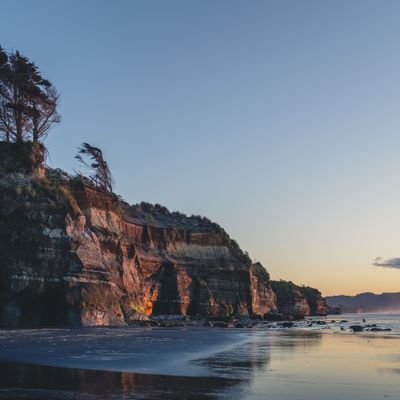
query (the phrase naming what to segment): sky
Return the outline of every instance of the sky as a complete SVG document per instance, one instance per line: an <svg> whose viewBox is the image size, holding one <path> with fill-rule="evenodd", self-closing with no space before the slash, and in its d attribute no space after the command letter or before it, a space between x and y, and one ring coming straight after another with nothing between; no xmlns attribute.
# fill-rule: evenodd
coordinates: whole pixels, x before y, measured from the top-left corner
<svg viewBox="0 0 400 400"><path fill-rule="evenodd" d="M50 154L49 165L72 172L80 168L74 159L78 146L85 141L102 148L112 170L118 193L131 203L143 201L165 205L172 211L206 216L223 226L250 256L264 265L275 279L285 279L319 288L324 295L400 291L400 158L400 2L355 0L311 1L161 0L157 1L101 0L1 0L0 45L9 50L18 49L36 63L45 76L54 83L60 93L62 122L54 129L46 141Z"/></svg>

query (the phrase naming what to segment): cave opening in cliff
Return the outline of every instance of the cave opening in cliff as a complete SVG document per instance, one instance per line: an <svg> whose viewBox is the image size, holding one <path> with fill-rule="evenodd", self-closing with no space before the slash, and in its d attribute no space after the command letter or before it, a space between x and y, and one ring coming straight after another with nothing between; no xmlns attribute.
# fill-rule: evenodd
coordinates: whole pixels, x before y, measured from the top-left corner
<svg viewBox="0 0 400 400"><path fill-rule="evenodd" d="M168 262L164 262L161 266L157 274L159 277L160 286L157 299L154 303L153 308L153 315L176 315L181 313L178 289L177 272L172 263Z"/></svg>

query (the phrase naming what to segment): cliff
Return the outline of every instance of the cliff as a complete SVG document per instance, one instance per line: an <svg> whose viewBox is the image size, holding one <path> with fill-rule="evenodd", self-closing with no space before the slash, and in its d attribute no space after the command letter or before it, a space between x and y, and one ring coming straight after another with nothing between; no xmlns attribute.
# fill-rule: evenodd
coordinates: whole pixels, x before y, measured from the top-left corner
<svg viewBox="0 0 400 400"><path fill-rule="evenodd" d="M325 299L323 298L318 290L310 287L294 285L294 283L281 280L282 281L271 281L271 286L277 297L277 303L278 311L285 316L292 316L296 318L301 318L312 315L317 316L327 315L327 307Z"/></svg>
<svg viewBox="0 0 400 400"><path fill-rule="evenodd" d="M60 324L89 325L122 325L150 315L166 314L227 316L231 315L262 316L277 310L276 297L271 287L268 272L259 264L252 264L249 258L221 227L205 218L172 213L162 206L154 206L144 203L132 206L122 201L115 195L101 191L82 178L71 178L61 171L48 169L45 177L40 153L25 151L22 162L15 163L15 145L2 144L0 150L0 322L4 325Z"/></svg>
<svg viewBox="0 0 400 400"><path fill-rule="evenodd" d="M336 296L330 296L325 299L330 307L340 309L344 312L389 312L398 311L400 308L400 293L388 293L376 294L366 292L368 293L363 293L353 296L346 296L342 295Z"/></svg>
<svg viewBox="0 0 400 400"><path fill-rule="evenodd" d="M26 143L19 145L0 142L0 324L12 326L32 325L124 325L136 320L158 315L209 316L220 317L242 316L276 318L278 312L288 317L300 317L326 314L326 304L319 291L308 287L299 287L290 282L271 282L269 274L260 263L253 264L250 259L220 226L205 218L168 211L165 207L145 203L129 205L114 194L100 190L83 177L71 177L62 171L43 168L44 150L42 146Z"/></svg>

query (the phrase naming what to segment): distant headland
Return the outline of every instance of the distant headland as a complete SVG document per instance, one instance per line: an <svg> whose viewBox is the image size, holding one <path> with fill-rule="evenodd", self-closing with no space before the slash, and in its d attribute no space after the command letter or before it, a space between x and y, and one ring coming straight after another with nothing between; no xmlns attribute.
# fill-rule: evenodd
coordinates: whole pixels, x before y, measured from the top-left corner
<svg viewBox="0 0 400 400"><path fill-rule="evenodd" d="M376 294L368 292L364 293L361 293L354 296L348 296L342 295L326 297L327 305L333 308L338 308L345 312L358 312L362 313L371 312L391 312L400 310L400 292Z"/></svg>

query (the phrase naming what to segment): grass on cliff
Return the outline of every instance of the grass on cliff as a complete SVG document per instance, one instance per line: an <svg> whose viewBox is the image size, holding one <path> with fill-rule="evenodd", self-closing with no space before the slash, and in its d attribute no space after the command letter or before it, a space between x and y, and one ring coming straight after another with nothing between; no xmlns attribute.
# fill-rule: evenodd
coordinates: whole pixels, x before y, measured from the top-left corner
<svg viewBox="0 0 400 400"><path fill-rule="evenodd" d="M257 262L252 265L253 271L254 273L257 277L259 281L269 282L270 280L270 275L267 270L263 267L261 263Z"/></svg>
<svg viewBox="0 0 400 400"><path fill-rule="evenodd" d="M313 308L317 301L321 297L321 293L317 289L307 286L299 286L290 281L279 280L281 281L271 281L271 285L273 290L277 296L280 303L283 304L294 304L295 301L303 297L307 300L308 304Z"/></svg>
<svg viewBox="0 0 400 400"><path fill-rule="evenodd" d="M293 304L295 301L297 296L295 294L295 290L296 286L293 282L289 281L279 280L281 281L271 281L271 286L277 297L280 304Z"/></svg>

